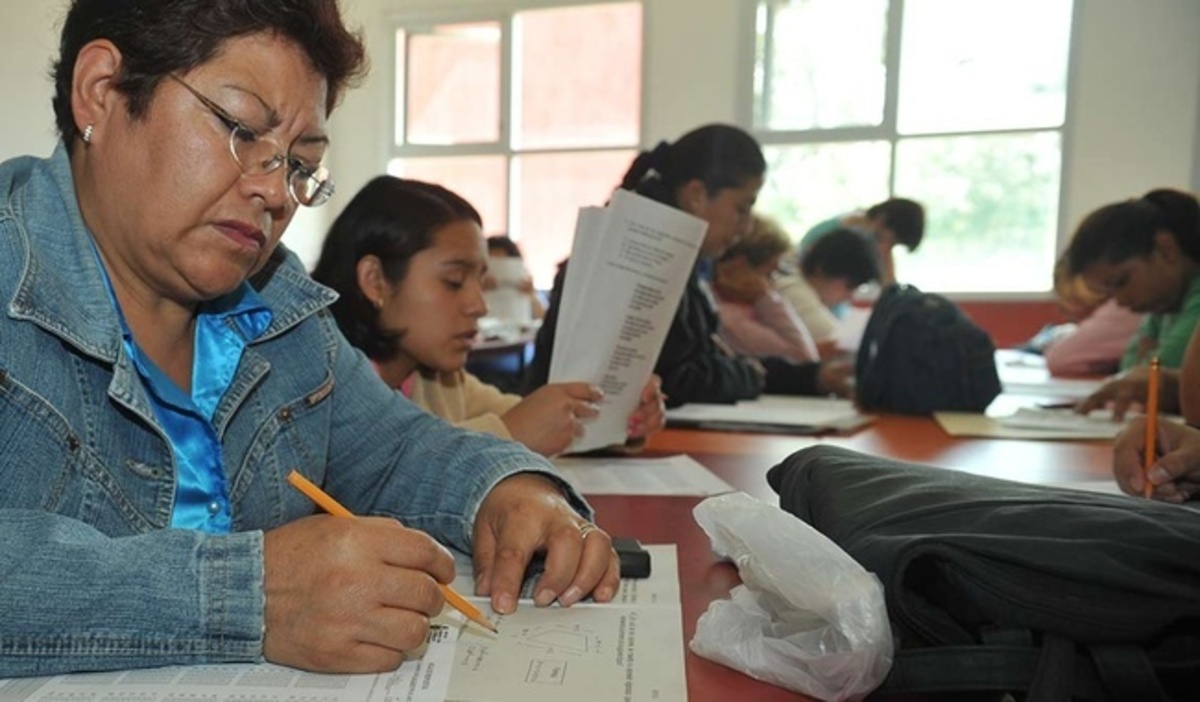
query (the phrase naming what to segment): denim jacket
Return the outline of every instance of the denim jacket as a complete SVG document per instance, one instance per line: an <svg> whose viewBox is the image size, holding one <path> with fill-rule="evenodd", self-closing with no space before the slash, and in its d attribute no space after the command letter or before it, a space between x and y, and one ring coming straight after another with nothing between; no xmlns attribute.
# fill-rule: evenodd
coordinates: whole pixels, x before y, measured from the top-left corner
<svg viewBox="0 0 1200 702"><path fill-rule="evenodd" d="M345 342L327 309L335 294L309 279L296 257L282 248L252 283L274 313L271 327L248 347L213 421L223 449L233 516L233 534L214 535L169 528L176 481L171 449L121 341L121 331L77 205L67 154L61 144L50 159L20 158L0 164L0 524L0 677L149 666L261 660L264 628L263 532L314 512L314 504L284 481L293 468L315 481L355 513L391 516L460 550L469 551L473 518L490 487L513 473L532 470L554 475L548 463L515 443L457 429L424 412L382 384L367 360ZM565 488L581 514L590 512L579 496Z"/></svg>

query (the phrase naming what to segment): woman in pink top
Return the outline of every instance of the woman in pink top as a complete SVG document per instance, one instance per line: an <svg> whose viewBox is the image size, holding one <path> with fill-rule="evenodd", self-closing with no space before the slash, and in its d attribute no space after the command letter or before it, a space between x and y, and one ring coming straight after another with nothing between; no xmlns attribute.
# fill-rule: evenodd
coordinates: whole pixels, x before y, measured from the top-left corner
<svg viewBox="0 0 1200 702"><path fill-rule="evenodd" d="M736 353L759 358L778 357L793 362L820 361L815 340L792 307L775 291L771 282L783 256L791 249L791 243L785 232L771 220L755 216L752 230L728 248L716 265L712 288L720 321L720 335Z"/></svg>
<svg viewBox="0 0 1200 702"><path fill-rule="evenodd" d="M1053 339L1043 350L1048 370L1055 376L1082 375L1102 375L1116 371L1123 354L1140 326L1143 316L1088 288L1081 278L1068 275L1064 261L1060 261L1055 270L1055 291L1059 298L1061 309L1074 322L1071 328Z"/></svg>

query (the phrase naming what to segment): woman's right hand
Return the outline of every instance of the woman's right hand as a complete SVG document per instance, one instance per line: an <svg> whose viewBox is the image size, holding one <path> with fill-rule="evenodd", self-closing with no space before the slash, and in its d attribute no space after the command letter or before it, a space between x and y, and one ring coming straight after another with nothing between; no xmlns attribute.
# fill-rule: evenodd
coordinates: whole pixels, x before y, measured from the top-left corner
<svg viewBox="0 0 1200 702"><path fill-rule="evenodd" d="M424 533L406 528L393 519L378 517L352 519L317 514L265 532L263 546L265 604L264 613L263 656L271 662L317 672L358 673L390 671L399 666L408 651L417 650L426 640L430 619L442 610L444 599L438 584L452 582L455 573L453 558L446 549Z"/></svg>
<svg viewBox="0 0 1200 702"><path fill-rule="evenodd" d="M602 390L590 384L578 382L545 385L533 392L504 414L501 418L514 439L534 451L546 456L553 456L567 449L582 429L581 420L595 417L599 411L596 405L603 397Z"/></svg>
<svg viewBox="0 0 1200 702"><path fill-rule="evenodd" d="M1159 421L1156 442L1157 458L1148 473L1144 476L1145 419L1140 417L1131 422L1118 436L1114 442L1113 463L1113 474L1121 490L1130 495L1142 495L1147 476L1152 486L1152 498L1171 502L1182 502L1200 494L1200 430L1168 421Z"/></svg>

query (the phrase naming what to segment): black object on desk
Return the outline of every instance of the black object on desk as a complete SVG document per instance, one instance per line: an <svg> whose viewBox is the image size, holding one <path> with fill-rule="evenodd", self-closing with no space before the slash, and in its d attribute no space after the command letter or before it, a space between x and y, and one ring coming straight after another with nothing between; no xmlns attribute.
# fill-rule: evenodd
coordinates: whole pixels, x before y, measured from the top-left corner
<svg viewBox="0 0 1200 702"><path fill-rule="evenodd" d="M648 578L651 573L651 561L649 552L645 550L637 539L631 538L617 538L612 539L613 546L619 557L621 578Z"/></svg>

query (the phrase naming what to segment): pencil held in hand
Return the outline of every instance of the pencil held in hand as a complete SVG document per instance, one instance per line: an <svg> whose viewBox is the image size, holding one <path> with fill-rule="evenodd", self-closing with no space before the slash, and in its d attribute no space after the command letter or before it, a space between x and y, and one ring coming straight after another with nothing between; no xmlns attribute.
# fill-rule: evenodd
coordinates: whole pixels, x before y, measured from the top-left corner
<svg viewBox="0 0 1200 702"><path fill-rule="evenodd" d="M351 512L316 485L294 470L287 476L287 481L304 494L325 511L335 516L346 517L354 517ZM449 586L438 583L447 603L471 620L497 634L499 629L476 607Z"/></svg>
<svg viewBox="0 0 1200 702"><path fill-rule="evenodd" d="M1161 363L1159 357L1155 357L1150 361L1149 372L1149 383L1146 404L1143 477L1143 494L1147 499L1151 496L1153 489L1149 476L1151 470L1157 458L1156 442L1157 438L1157 420L1159 400L1159 391L1161 371Z"/></svg>

